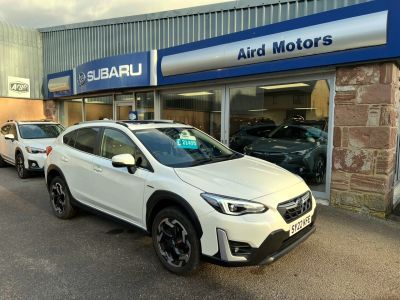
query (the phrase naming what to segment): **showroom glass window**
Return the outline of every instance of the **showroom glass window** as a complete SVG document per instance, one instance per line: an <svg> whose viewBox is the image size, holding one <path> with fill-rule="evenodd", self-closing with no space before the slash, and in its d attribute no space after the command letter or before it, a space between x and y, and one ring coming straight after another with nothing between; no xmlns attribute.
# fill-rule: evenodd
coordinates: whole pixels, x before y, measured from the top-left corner
<svg viewBox="0 0 400 300"><path fill-rule="evenodd" d="M75 124L83 121L83 108L82 99L75 99L71 100L59 101L59 115L60 123L66 127L68 127Z"/></svg>
<svg viewBox="0 0 400 300"><path fill-rule="evenodd" d="M330 92L328 83L325 79L316 81L298 82L283 84L248 86L229 89L230 113L229 125L230 131L230 147L235 150L276 164L288 170L301 176L316 191L325 192L326 172L329 104Z"/></svg>
<svg viewBox="0 0 400 300"><path fill-rule="evenodd" d="M194 126L211 135L218 140L221 138L221 106L222 90L213 90L203 89L201 90L194 90L182 92L166 93L161 93L161 118L164 119L173 120Z"/></svg>
<svg viewBox="0 0 400 300"><path fill-rule="evenodd" d="M93 97L89 98L85 98L85 119L86 121L107 119L112 120L113 118L113 97L114 96L110 95L109 96Z"/></svg>

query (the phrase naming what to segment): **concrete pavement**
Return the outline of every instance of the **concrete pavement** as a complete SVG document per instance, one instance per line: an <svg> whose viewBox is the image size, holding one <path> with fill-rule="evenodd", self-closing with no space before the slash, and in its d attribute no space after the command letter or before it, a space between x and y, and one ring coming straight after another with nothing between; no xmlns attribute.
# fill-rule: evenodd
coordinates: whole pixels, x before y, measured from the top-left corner
<svg viewBox="0 0 400 300"><path fill-rule="evenodd" d="M215 299L400 299L400 223L375 219L329 207L320 206L317 232L303 244L269 267L225 268L205 263L201 265L199 272L190 277L178 277L167 272L158 261L153 251L150 238L133 229L88 213L81 213L74 219L66 221L59 220L52 215L43 177L37 177L25 180L18 179L15 168L0 169L0 299L94 299L98 298L121 299L143 298L148 299L169 298Z"/></svg>

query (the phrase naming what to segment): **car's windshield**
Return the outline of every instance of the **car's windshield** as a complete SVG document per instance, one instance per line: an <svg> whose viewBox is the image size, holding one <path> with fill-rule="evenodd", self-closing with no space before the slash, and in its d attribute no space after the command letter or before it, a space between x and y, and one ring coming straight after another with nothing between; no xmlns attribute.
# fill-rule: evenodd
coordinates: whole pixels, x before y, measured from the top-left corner
<svg viewBox="0 0 400 300"><path fill-rule="evenodd" d="M312 126L306 125L282 125L279 127L270 134L269 138L281 139L296 140L309 141L314 141L318 139L326 139L326 133L318 128Z"/></svg>
<svg viewBox="0 0 400 300"><path fill-rule="evenodd" d="M21 124L23 125L19 125L19 130L20 134L23 139L38 139L55 138L59 136L59 135L64 129L61 125L57 124Z"/></svg>
<svg viewBox="0 0 400 300"><path fill-rule="evenodd" d="M181 128L162 128L137 130L133 132L142 143L155 158L161 163L167 166L176 168L189 167L231 159L242 157L242 155L234 152L220 143L214 140L200 131L192 128Z"/></svg>

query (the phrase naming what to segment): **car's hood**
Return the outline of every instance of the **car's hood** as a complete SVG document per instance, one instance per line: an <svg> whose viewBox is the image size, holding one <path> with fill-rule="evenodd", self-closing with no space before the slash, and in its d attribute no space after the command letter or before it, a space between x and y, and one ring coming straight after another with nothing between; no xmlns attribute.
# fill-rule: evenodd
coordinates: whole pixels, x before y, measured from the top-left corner
<svg viewBox="0 0 400 300"><path fill-rule="evenodd" d="M187 168L176 168L175 172L183 181L200 189L206 192L251 200L269 194L288 188L303 181L302 179L282 168L268 162L251 157L245 156L245 157L226 161Z"/></svg>
<svg viewBox="0 0 400 300"><path fill-rule="evenodd" d="M287 153L291 152L304 150L309 149L315 147L315 143L300 141L293 140L279 139L268 138L266 139L260 139L250 145L248 148L253 151L268 152L272 152L276 153L278 152Z"/></svg>
<svg viewBox="0 0 400 300"><path fill-rule="evenodd" d="M57 139L53 138L50 138L46 139L35 139L25 140L25 143L23 143L27 146L34 147L32 148L46 149L47 146L51 146L55 141Z"/></svg>

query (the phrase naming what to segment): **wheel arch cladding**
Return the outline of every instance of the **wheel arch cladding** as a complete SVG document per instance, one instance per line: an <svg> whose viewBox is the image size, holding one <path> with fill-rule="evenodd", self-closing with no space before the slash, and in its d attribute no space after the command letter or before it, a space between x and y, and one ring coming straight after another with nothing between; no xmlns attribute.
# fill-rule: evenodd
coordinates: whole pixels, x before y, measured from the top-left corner
<svg viewBox="0 0 400 300"><path fill-rule="evenodd" d="M48 189L50 188L50 184L53 179L58 176L62 177L65 182L65 177L62 171L58 167L54 165L50 165L48 168L47 173L47 179L46 184Z"/></svg>
<svg viewBox="0 0 400 300"><path fill-rule="evenodd" d="M180 208L184 212L188 218L193 224L198 235L199 240L202 236L203 232L197 215L194 210L191 206L185 199L178 195L174 193L167 191L156 191L152 194L147 202L146 207L146 224L147 230L151 235L151 226L154 219L158 212L167 207L171 207L171 206Z"/></svg>
<svg viewBox="0 0 400 300"><path fill-rule="evenodd" d="M20 147L17 147L15 150L15 158L18 154L22 154L23 156L23 153Z"/></svg>

